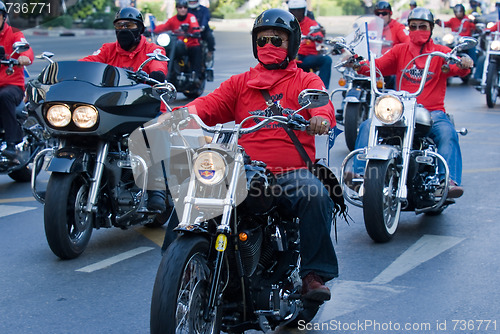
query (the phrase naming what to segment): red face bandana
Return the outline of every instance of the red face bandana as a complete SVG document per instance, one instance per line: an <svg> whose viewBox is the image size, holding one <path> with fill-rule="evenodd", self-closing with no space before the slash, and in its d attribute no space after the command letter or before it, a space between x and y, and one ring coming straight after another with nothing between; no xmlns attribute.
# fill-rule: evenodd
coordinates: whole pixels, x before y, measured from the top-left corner
<svg viewBox="0 0 500 334"><path fill-rule="evenodd" d="M417 30L415 31L410 31L409 35L411 42L419 46L421 46L429 40L431 33L432 32L428 31Z"/></svg>
<svg viewBox="0 0 500 334"><path fill-rule="evenodd" d="M286 58L287 54L287 50L280 48L268 43L262 47L257 47L257 53L259 61L266 65L279 64L283 62Z"/></svg>

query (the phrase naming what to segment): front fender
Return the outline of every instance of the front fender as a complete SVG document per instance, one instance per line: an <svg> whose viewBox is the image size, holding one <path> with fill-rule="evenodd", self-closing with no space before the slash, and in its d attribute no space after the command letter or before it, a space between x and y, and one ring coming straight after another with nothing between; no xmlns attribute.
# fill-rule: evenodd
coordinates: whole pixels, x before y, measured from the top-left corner
<svg viewBox="0 0 500 334"><path fill-rule="evenodd" d="M63 148L56 151L52 158L47 167L47 171L54 172L66 173L81 172L90 172L89 167L90 165L91 155L87 152L74 148Z"/></svg>
<svg viewBox="0 0 500 334"><path fill-rule="evenodd" d="M369 160L389 160L398 158L401 154L399 150L396 148L392 146L388 145L379 145L367 149L366 155L366 159Z"/></svg>

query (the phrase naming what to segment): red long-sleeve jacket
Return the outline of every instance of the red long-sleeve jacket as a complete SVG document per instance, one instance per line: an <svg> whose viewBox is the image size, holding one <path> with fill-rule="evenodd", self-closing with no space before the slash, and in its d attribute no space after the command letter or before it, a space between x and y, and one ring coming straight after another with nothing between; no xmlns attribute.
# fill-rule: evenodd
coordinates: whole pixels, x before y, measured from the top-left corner
<svg viewBox="0 0 500 334"><path fill-rule="evenodd" d="M178 19L177 15L172 17L163 24L159 25L154 29L154 33L159 33L167 31L177 31L183 23L189 23L189 28L188 32L192 34L192 33L199 32L199 25L196 18L194 14L188 13L185 19L181 21ZM198 38L188 37L187 40L186 46L189 47L199 46L200 44ZM183 39L183 36L178 36L178 39Z"/></svg>
<svg viewBox="0 0 500 334"><path fill-rule="evenodd" d="M426 57L422 57L412 64L403 72L408 63L416 56L420 54L420 46L415 45L411 43L398 44L381 57L375 60L376 67L381 71L384 76L392 75L396 75L396 83L398 86L402 75L403 78L400 90L414 92L418 89L423 72ZM471 70L460 69L457 65L450 65L450 71L446 74L440 69L444 63L444 59L440 57L434 57L431 62L428 74L428 79L421 94L417 98L417 102L421 104L429 111L440 110L445 111L444 104L446 89L446 79L451 76L466 76ZM435 44L430 40L424 48L423 53L427 53L435 51L439 51L446 53L450 51L449 47ZM358 73L368 75L369 73L369 66L362 66Z"/></svg>
<svg viewBox="0 0 500 334"><path fill-rule="evenodd" d="M296 110L300 108L297 98L302 90L308 88L321 89L325 90L323 82L317 75L299 69L293 60L285 70L267 70L260 64L246 72L231 77L220 85L215 91L188 104L191 113L197 113L206 124L211 125L233 121L239 123L250 115L263 115L266 108L266 102L260 91L266 88L274 101L278 101L285 110ZM239 142L245 149L252 159L265 162L270 170L276 173L307 167L285 130L276 123L271 123L266 127L250 134L243 135ZM307 119L313 116L320 116L328 120L331 126L335 125L334 109L331 102L327 105L319 108L303 110L299 113ZM313 162L315 159L315 137L302 131L294 131ZM249 127L255 125L258 119L245 122L242 127Z"/></svg>
<svg viewBox="0 0 500 334"><path fill-rule="evenodd" d="M303 39L300 44L298 54L303 56L314 55L318 54L316 47L316 42L309 39ZM314 20L306 16L300 23L300 27L301 29L302 35L308 35L312 27L316 27L320 25ZM312 36L317 36L324 37L320 31L316 33L312 34Z"/></svg>
<svg viewBox="0 0 500 334"><path fill-rule="evenodd" d="M462 29L459 33L460 36L471 36L473 32L476 28L475 24L468 19L469 18L464 18L461 20L455 17L453 17L448 21L444 22L444 26L452 29L452 31L457 32L459 31L461 25L464 20L463 24Z"/></svg>
<svg viewBox="0 0 500 334"><path fill-rule="evenodd" d="M147 42L145 37L141 35L141 40L138 45L137 48L130 52L123 50L117 42L103 44L102 47L93 54L83 58L79 61L99 62L126 69L136 71L143 62L148 59L147 54L150 53L160 53L165 55L165 51L164 48L152 43ZM162 62L153 60L146 65L143 69L145 72L149 74L154 71L160 71L167 74L168 68L167 62Z"/></svg>
<svg viewBox="0 0 500 334"><path fill-rule="evenodd" d="M6 57L9 57L13 50L13 44L16 42L27 42L25 38L23 33L17 29L13 28L6 23L5 22L4 27L0 33L0 45L4 47ZM6 67L1 65L0 72L0 87L8 86L12 85L17 86L24 90L25 85L25 81L24 74L22 66L14 66L14 72L11 76L7 75L5 71ZM12 58L16 59L20 56L26 56L33 62L34 58L34 54L32 48L20 54L13 54Z"/></svg>
<svg viewBox="0 0 500 334"><path fill-rule="evenodd" d="M405 43L409 42L409 37L404 25L400 23L393 19L391 19L388 24L384 26L383 33L383 37L386 41L390 41L393 43L389 46L383 46L382 51L382 55L386 52L391 48L396 45L401 43Z"/></svg>

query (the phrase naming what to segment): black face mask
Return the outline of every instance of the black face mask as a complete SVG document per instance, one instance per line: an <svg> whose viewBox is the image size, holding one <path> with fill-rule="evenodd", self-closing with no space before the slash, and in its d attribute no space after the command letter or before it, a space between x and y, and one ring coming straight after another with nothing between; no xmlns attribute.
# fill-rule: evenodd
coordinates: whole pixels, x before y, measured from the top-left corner
<svg viewBox="0 0 500 334"><path fill-rule="evenodd" d="M183 16L182 16L178 14L176 15L178 20L180 21L184 21L186 19L187 15L187 14Z"/></svg>
<svg viewBox="0 0 500 334"><path fill-rule="evenodd" d="M134 46L138 45L141 39L141 33L139 29L126 29L122 30L115 30L116 34L117 40L121 48L125 50L126 51L128 51L134 47Z"/></svg>

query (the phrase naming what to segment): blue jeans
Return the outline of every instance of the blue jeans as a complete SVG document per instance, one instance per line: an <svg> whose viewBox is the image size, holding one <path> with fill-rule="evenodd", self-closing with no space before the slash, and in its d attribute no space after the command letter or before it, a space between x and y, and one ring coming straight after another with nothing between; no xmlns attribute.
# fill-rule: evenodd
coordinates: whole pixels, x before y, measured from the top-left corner
<svg viewBox="0 0 500 334"><path fill-rule="evenodd" d="M280 193L278 205L281 210L285 210L291 215L299 217L301 267L300 276L303 278L309 273L313 271L327 281L338 276L338 264L336 255L330 235L333 215L333 202L329 196L327 189L323 186L322 182L313 175L307 169L299 169L277 176L277 182L280 187Z"/></svg>
<svg viewBox="0 0 500 334"><path fill-rule="evenodd" d="M438 149L438 153L445 159L448 165L450 173L450 178L459 185L461 184L462 168L462 159L458 136L454 127L447 115L442 111L431 111L430 113L433 123L433 124L428 135L435 143ZM371 119L368 119L360 125L358 136L356 140L355 147L356 149L366 147L368 144L370 124ZM354 165L354 173L363 174L364 170L364 162L355 158ZM444 179L445 174L444 167L439 163L439 175L440 179Z"/></svg>
<svg viewBox="0 0 500 334"><path fill-rule="evenodd" d="M298 64L298 67L306 71L319 69L319 73L318 75L324 83L326 89L328 90L331 76L332 61L331 57L323 55L313 55L305 56L299 55L298 59L303 62Z"/></svg>

